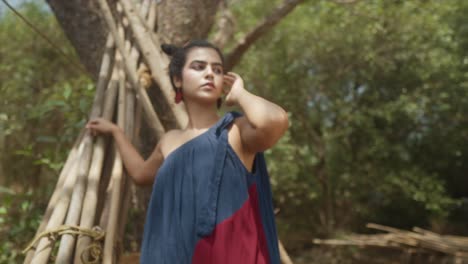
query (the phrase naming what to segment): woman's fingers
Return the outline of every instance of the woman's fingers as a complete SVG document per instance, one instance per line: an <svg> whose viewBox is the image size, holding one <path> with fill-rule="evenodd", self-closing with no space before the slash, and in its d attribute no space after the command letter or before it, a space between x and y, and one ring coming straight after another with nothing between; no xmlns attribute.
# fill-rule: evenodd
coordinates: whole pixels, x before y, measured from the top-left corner
<svg viewBox="0 0 468 264"><path fill-rule="evenodd" d="M229 72L225 75L227 76L234 79L240 78L240 75L236 74L238 73L231 72Z"/></svg>
<svg viewBox="0 0 468 264"><path fill-rule="evenodd" d="M227 75L223 76L225 77L223 81L224 85L223 90L225 93L228 93L230 90L235 81L232 76Z"/></svg>
<svg viewBox="0 0 468 264"><path fill-rule="evenodd" d="M231 77L225 77L224 81L230 83L234 83L236 79Z"/></svg>
<svg viewBox="0 0 468 264"><path fill-rule="evenodd" d="M91 119L86 125L86 128L90 130L91 135L95 136L102 132L102 133L106 133L107 130L105 121L104 123L101 118Z"/></svg>

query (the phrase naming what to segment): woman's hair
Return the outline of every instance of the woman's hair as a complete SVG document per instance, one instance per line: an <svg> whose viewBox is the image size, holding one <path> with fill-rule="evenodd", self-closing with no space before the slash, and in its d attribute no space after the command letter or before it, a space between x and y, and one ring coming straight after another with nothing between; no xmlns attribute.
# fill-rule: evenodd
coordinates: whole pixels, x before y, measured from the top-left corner
<svg viewBox="0 0 468 264"><path fill-rule="evenodd" d="M169 65L169 75L174 91L176 87L173 80L175 76L176 77L182 80L182 72L185 65L188 54L192 48L211 48L215 50L218 54L224 66L224 59L223 55L219 49L219 48L209 42L205 40L193 40L180 47L174 45L168 44L162 44L161 47L163 51L171 57Z"/></svg>

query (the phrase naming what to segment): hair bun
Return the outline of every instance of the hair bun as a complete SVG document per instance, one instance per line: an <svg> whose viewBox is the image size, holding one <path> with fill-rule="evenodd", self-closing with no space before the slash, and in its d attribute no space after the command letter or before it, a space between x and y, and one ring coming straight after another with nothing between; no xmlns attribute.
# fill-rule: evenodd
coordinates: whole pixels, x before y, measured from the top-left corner
<svg viewBox="0 0 468 264"><path fill-rule="evenodd" d="M170 44L163 44L162 43L161 48L167 55L171 56L175 54L179 48L177 46Z"/></svg>

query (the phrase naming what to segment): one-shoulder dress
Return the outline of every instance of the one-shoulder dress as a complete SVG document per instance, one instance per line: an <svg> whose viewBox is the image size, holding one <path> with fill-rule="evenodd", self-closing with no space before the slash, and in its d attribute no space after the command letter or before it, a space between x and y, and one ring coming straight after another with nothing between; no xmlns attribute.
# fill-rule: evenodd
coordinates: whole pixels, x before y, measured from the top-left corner
<svg viewBox="0 0 468 264"><path fill-rule="evenodd" d="M256 153L253 172L249 172L228 142L228 127L240 114L236 112L228 112L217 123L202 134L188 141L168 155L159 170L155 180L147 214L144 230L140 261L143 264L153 263L162 264L181 264L185 263L202 264L253 264L280 263L277 234L275 225L270 182L263 153Z"/></svg>

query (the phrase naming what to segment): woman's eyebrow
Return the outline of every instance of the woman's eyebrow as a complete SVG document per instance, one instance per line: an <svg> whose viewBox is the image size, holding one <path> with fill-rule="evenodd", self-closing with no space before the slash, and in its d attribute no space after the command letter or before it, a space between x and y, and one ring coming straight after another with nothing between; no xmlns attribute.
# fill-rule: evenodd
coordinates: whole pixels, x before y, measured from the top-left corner
<svg viewBox="0 0 468 264"><path fill-rule="evenodd" d="M193 63L208 64L207 61L199 60L194 60L190 63L192 64ZM215 62L210 64L217 66L221 66L222 68L223 64L219 62Z"/></svg>

